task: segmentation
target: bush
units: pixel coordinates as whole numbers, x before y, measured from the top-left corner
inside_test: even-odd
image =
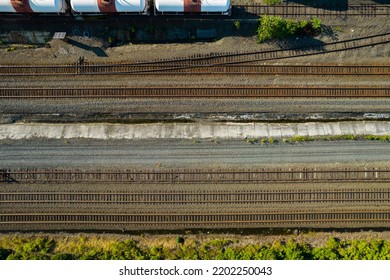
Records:
[[[179,236],[176,238],[176,243],[179,244],[184,244],[185,241],[183,237]]]
[[[138,245],[136,241],[132,240],[127,240],[125,241],[116,243],[110,251],[106,254],[106,258],[110,259],[119,260],[142,260],[149,259],[149,255],[141,249]]]
[[[281,0],[263,0],[264,4],[269,5],[273,5],[280,4],[281,2]]]
[[[311,18],[311,23],[312,27],[316,34],[320,34],[321,33],[323,29],[321,20],[317,18],[313,17],[315,18]]]
[[[343,138],[347,140],[356,140],[356,136],[352,134],[347,134],[349,135],[345,135]]]
[[[301,21],[296,21],[288,19],[284,19],[281,17],[264,15],[260,19],[260,23],[257,32],[258,38],[258,42],[264,42],[273,39],[282,39],[287,38],[293,36],[301,35],[305,35],[314,36],[320,34],[323,30],[321,21],[317,18],[312,18],[310,22],[305,20]]]
[[[326,247],[317,248],[313,249],[313,259],[318,260],[338,260],[342,259],[342,258],[339,252],[340,246],[340,244],[338,240],[332,237],[331,236],[325,246]]]
[[[313,248],[307,243],[296,242],[295,240],[291,239],[287,242],[277,240],[271,244],[257,244],[241,245],[238,240],[220,239],[216,239],[202,243],[198,241],[187,240],[185,245],[177,246],[161,245],[140,247],[136,241],[130,240],[113,243],[106,247],[98,245],[94,247],[85,248],[82,252],[74,252],[78,245],[76,243],[66,250],[69,252],[52,252],[52,247],[46,245],[50,239],[44,242],[40,238],[21,241],[8,249],[0,248],[0,259],[17,260],[73,260],[77,259],[92,260],[108,260],[112,259],[131,260],[137,259],[152,260],[266,260],[302,260],[306,259],[319,260],[390,260],[390,241],[378,240],[364,240],[342,241],[335,238],[330,238],[325,246]],[[75,241],[80,243],[80,240]]]
[[[234,26],[235,30],[239,30],[240,28],[240,21],[236,20],[234,22]]]
[[[39,253],[46,254],[50,252],[53,248],[55,244],[54,240],[50,239],[45,237],[46,238],[38,238],[23,245],[22,249],[24,253]]]
[[[383,135],[379,136],[375,135],[368,135],[364,137],[368,140],[384,141],[390,141],[390,135]]]
[[[0,260],[6,260],[10,254],[11,255],[13,252],[14,251],[7,249],[3,249],[5,248],[0,247]]]
[[[245,141],[248,143],[253,144],[258,143],[258,139],[254,138],[249,138]]]
[[[51,258],[51,260],[76,260],[79,258],[76,255],[67,253],[56,253],[58,254],[54,254]]]

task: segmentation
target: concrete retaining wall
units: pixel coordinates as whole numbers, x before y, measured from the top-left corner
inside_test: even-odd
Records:
[[[213,123],[169,123],[141,124],[20,124],[8,124],[0,125],[0,139],[18,139],[41,138],[62,139],[79,138],[102,139],[146,139],[150,138],[169,139],[217,138],[226,139],[230,139],[250,137],[267,137],[282,138],[291,137],[296,135],[307,136],[319,136],[342,135],[350,134],[357,135],[366,135],[370,134],[379,135],[383,135],[390,134],[390,122],[362,121],[358,122],[344,122],[324,123],[320,122],[300,123],[285,123],[281,124],[269,123],[225,123],[221,124]]]

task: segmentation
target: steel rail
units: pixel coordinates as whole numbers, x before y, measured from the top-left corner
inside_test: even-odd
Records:
[[[199,228],[237,228],[238,225],[243,228],[260,227],[283,227],[289,225],[296,227],[303,227],[307,226],[320,227],[356,227],[357,224],[361,227],[384,227],[390,225],[390,210],[365,209],[353,210],[338,209],[336,210],[316,210],[304,211],[288,210],[271,211],[210,213],[163,213],[159,212],[153,213],[148,212],[136,213],[71,213],[67,212],[61,213],[5,213],[0,216],[0,229],[9,229],[33,226],[43,229],[46,225],[48,229],[73,229],[80,226],[84,229],[98,228],[99,229],[126,229],[130,230],[151,229],[176,229]]]
[[[52,99],[59,98],[165,98],[263,98],[382,98],[390,96],[390,89],[387,85],[383,87],[355,86],[281,86],[215,86],[193,87],[187,86],[155,87],[124,87],[106,88],[102,87],[58,88],[0,88],[0,99],[17,99],[40,98],[48,98]]]
[[[241,170],[213,170],[209,171],[201,170],[149,170],[139,171],[133,170],[103,171],[99,170],[93,171],[65,170],[0,170],[0,182],[6,182],[10,183],[17,182],[55,182],[59,183],[80,182],[141,183],[225,183],[250,182],[281,182],[328,181],[390,181],[390,169],[382,168],[384,169],[346,169],[342,170],[310,169],[287,170],[279,169]]]
[[[336,42],[282,49],[277,49],[253,52],[216,53],[171,59],[164,59],[152,61],[143,61],[126,64],[93,64],[59,65],[43,65],[39,66],[23,65],[0,65],[0,76],[57,75],[94,75],[141,74],[166,73],[168,74],[184,72],[194,73],[204,71],[208,73],[221,66],[224,72],[232,70],[232,67],[237,67],[241,64],[245,64],[273,60],[321,54],[349,50],[390,43],[390,33],[379,34]],[[359,71],[356,66],[351,66],[348,65],[344,66],[345,74],[354,74]],[[383,74],[388,74],[388,66],[382,66],[387,69]],[[329,71],[333,74],[337,74],[339,71]],[[256,65],[256,67],[272,67],[268,66]],[[266,70],[260,73],[273,73]],[[300,70],[301,74],[310,71]],[[328,74],[326,71],[317,73],[320,74]],[[245,65],[240,68],[240,72],[244,69]],[[352,67],[354,67],[354,71],[348,70]]]
[[[246,15],[257,16],[267,15],[280,16],[296,17],[305,16],[322,16],[320,17],[329,16],[345,17],[352,16],[364,16],[368,17],[383,16],[390,16],[390,5],[377,4],[355,5],[336,5],[338,4],[323,5],[312,7],[300,4],[282,4],[269,6],[267,5],[252,4],[250,5],[234,5],[232,12],[233,16],[248,16]]]
[[[183,67],[172,65],[143,65],[135,66],[127,65],[114,64],[110,65],[99,65],[95,66],[91,65],[85,66],[84,64],[85,69],[76,72],[78,66],[48,66],[45,72],[38,72],[39,68],[34,68],[30,66],[0,66],[0,76],[56,76],[60,74],[68,76],[89,75],[162,75],[219,75],[308,75],[312,76],[319,75],[390,75],[390,65],[296,65],[236,65],[204,66]],[[28,72],[20,72],[26,70]]]
[[[154,204],[206,204],[210,203],[215,204],[253,204],[255,203],[268,204],[316,203],[328,203],[332,202],[353,203],[367,202],[386,203],[390,202],[390,189],[370,190],[372,189],[359,190],[355,189],[341,190],[313,189],[311,190],[297,190],[293,191],[287,190],[275,191],[271,190],[255,191],[225,191],[203,192],[168,192],[164,191],[158,192],[96,192],[57,192],[53,191],[49,192],[0,192],[0,204],[53,204]]]

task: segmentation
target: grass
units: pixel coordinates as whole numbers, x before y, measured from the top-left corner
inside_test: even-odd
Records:
[[[263,0],[264,4],[269,5],[276,5],[281,3],[283,1],[281,0]]]
[[[292,137],[284,138],[280,139],[281,142],[286,143],[296,143],[316,141],[338,141],[347,140],[351,141],[362,140],[379,141],[386,142],[390,142],[390,135],[361,135],[345,134],[347,135],[324,136],[306,136],[296,135]],[[250,138],[245,141],[252,144],[258,143],[263,144],[269,143],[270,144],[280,142],[272,137],[266,138]]]
[[[239,30],[241,25],[240,22],[241,21],[235,20],[234,22],[234,26],[235,30]]]
[[[105,236],[97,237],[80,235],[72,236],[22,236],[2,235],[0,239],[0,259],[47,259],[91,259],[102,260],[106,259],[139,260],[143,259],[158,260],[192,259],[209,260],[240,260],[287,259],[338,260],[349,259],[386,260],[390,259],[390,241],[381,239],[349,240],[342,241],[331,236],[326,243],[317,247],[307,243],[298,242],[293,239],[285,240],[276,239],[271,243],[256,242],[246,243],[239,239],[221,238],[202,238],[196,239],[185,236],[166,236],[161,239],[159,237],[153,238],[154,242],[148,242],[150,236],[137,240],[118,236],[110,237]]]
[[[382,136],[374,135],[369,135],[365,136],[365,139],[369,140],[382,141],[390,141],[390,135],[380,135]]]

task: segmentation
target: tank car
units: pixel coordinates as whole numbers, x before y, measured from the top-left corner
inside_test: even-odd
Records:
[[[155,10],[157,14],[185,14],[190,13],[197,14],[195,13],[204,14],[217,14],[230,15],[230,0],[155,0]]]
[[[65,13],[66,9],[66,5],[65,0],[0,0],[0,12],[3,13],[60,13]]]
[[[79,14],[96,14],[103,13],[101,14],[112,13],[128,13],[147,14],[148,9],[147,0],[72,0],[70,1],[72,9],[72,12]]]
[[[108,14],[113,13],[128,14],[136,14],[149,15],[149,0],[0,0],[0,13],[12,13],[21,14],[28,13],[49,14],[70,12],[74,14]],[[183,14],[217,14],[230,15],[230,0],[154,0],[154,9],[156,14],[174,14],[178,15]],[[64,1],[70,2],[70,8]],[[151,0],[151,5],[153,4]]]

